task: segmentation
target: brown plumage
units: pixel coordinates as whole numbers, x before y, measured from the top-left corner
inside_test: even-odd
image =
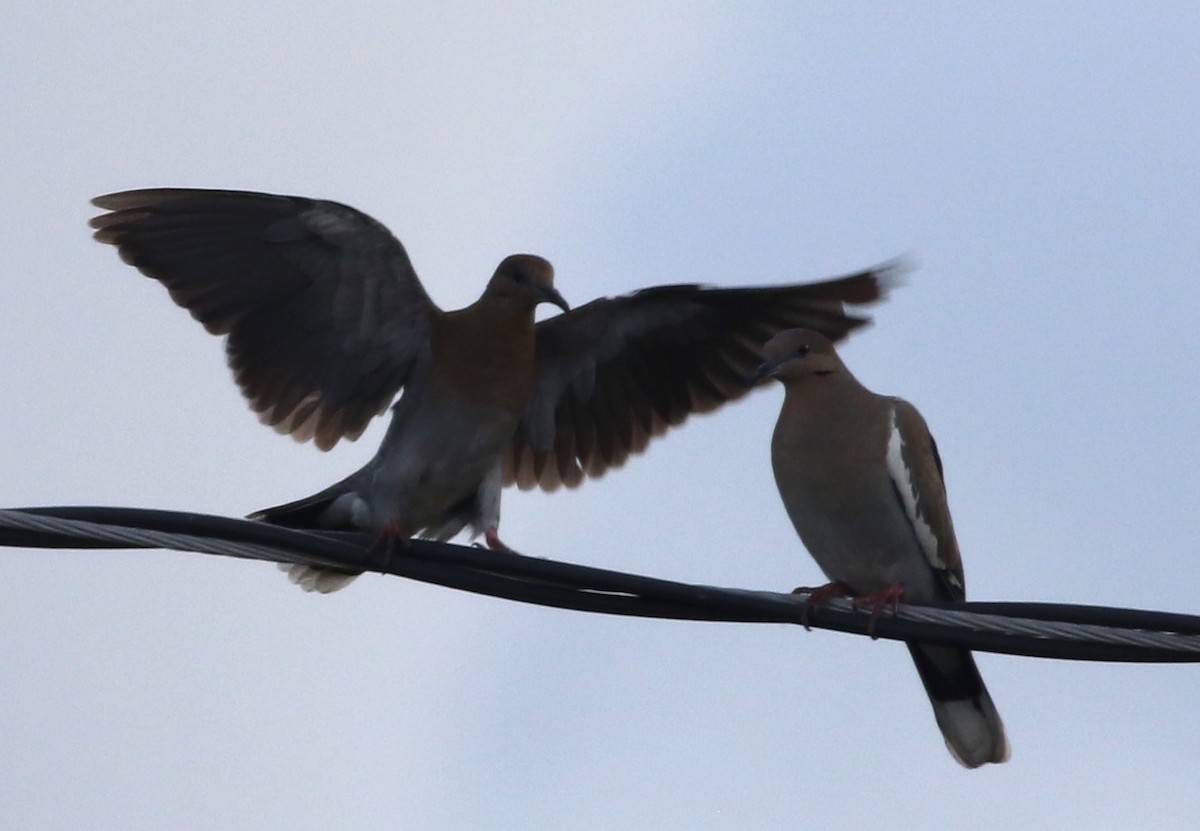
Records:
[[[964,600],[965,590],[962,561],[949,510],[941,462],[931,434],[917,409],[902,399],[875,394],[860,384],[840,359],[829,340],[815,331],[787,330],[766,343],[760,377],[777,377],[785,387],[785,398],[771,444],[772,465],[783,503],[800,539],[837,590],[861,597],[900,596],[914,603]],[[968,768],[1007,761],[1011,752],[1003,724],[969,650],[910,641],[909,649],[952,757]]]

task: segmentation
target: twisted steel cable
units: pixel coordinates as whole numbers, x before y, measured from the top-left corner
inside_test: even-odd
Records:
[[[388,546],[365,534],[302,531],[204,514],[110,507],[43,507],[0,510],[0,545],[27,548],[111,549],[116,548],[171,549],[282,563],[302,563],[352,571],[373,571],[516,601],[587,612],[683,620],[796,624],[894,640],[920,640],[986,651],[1059,659],[1136,662],[1200,662],[1200,617],[1173,613],[1069,604],[976,602],[922,606],[905,604],[877,618],[841,598],[805,613],[805,595],[695,585],[515,554],[503,554],[470,547],[420,540]]]

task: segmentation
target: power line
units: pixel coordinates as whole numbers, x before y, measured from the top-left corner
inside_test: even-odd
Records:
[[[422,540],[389,545],[366,534],[304,531],[203,514],[111,507],[42,507],[0,510],[0,545],[27,548],[109,549],[120,548],[169,549],[283,563],[303,563],[354,572],[371,571],[532,604],[597,613],[702,621],[803,624],[804,595],[695,585],[538,558]],[[901,604],[895,614],[886,613],[876,620],[844,599],[835,599],[808,615],[808,626],[895,640],[915,640],[968,647],[975,650],[1058,659],[1134,662],[1200,662],[1200,617],[1173,613],[1068,604],[975,602],[922,606]]]

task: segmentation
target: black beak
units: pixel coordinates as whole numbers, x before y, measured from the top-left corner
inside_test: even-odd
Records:
[[[556,306],[565,312],[570,312],[570,306],[557,289],[552,286],[538,286],[539,302],[547,302]]]
[[[753,387],[774,376],[775,372],[783,361],[783,358],[768,360],[761,364],[756,369],[746,380],[747,385]]]

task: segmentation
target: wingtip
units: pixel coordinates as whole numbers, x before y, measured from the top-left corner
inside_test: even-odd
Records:
[[[130,213],[162,200],[162,191],[148,190],[128,190],[99,195],[90,200],[91,205],[107,212],[90,218],[87,225],[96,231],[92,237],[101,243],[114,244],[116,240],[117,226],[147,216],[147,212]],[[159,198],[154,197],[159,193]]]
[[[156,188],[137,188],[107,193],[92,198],[91,204],[102,209],[113,211],[146,206],[179,198],[190,192],[186,189],[163,187]]]
[[[93,238],[100,242],[111,243],[115,241],[115,230],[110,227],[118,224],[121,220],[118,214],[114,213],[106,213],[95,216],[88,220],[88,226],[94,230],[93,234]]]
[[[908,275],[915,270],[914,260],[908,256],[901,256],[858,271],[814,283],[796,285],[796,289],[808,289],[808,301],[824,299],[831,300],[839,304],[838,311],[844,313],[841,305],[856,306],[866,306],[887,300],[893,290],[906,284]]]
[[[153,189],[133,189],[121,191],[112,192],[96,196],[90,200],[90,204],[98,208],[109,211],[115,211],[142,206],[154,200],[144,198],[149,194],[153,193]]]
[[[876,269],[876,278],[884,295],[893,290],[907,285],[911,276],[920,266],[919,260],[913,252],[907,252],[880,264]]]
[[[114,192],[95,196],[88,203],[95,207],[106,210],[110,210],[114,209],[114,205],[112,201],[114,198],[120,196],[121,192]]]
[[[862,280],[870,287],[856,296],[847,296],[844,302],[853,305],[865,305],[890,299],[891,292],[907,285],[910,277],[916,270],[919,265],[912,254],[902,254],[850,277],[849,281]]]

